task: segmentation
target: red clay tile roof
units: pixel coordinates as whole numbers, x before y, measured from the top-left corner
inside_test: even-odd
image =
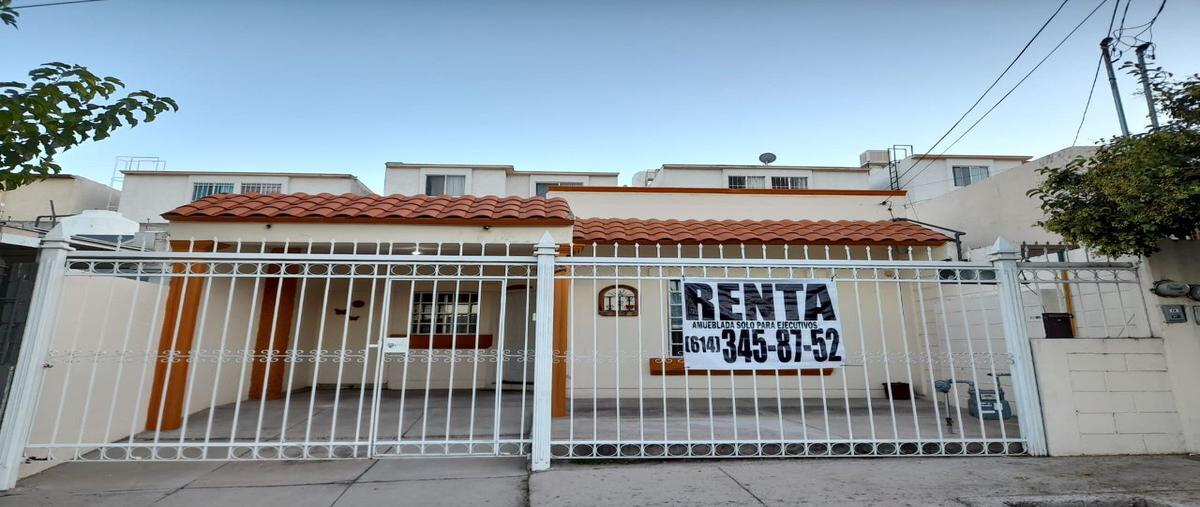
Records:
[[[576,220],[573,235],[576,244],[605,243],[675,244],[758,243],[777,244],[781,243],[844,244],[879,244],[921,246],[932,246],[951,241],[949,237],[916,224],[902,221],[828,220],[815,221],[807,220],[679,220],[600,218]]]
[[[474,196],[424,196],[332,194],[323,193],[314,195],[298,193],[294,194],[226,194],[209,196],[177,208],[161,215],[170,221],[295,222],[416,223],[488,223],[503,222],[546,225],[571,225],[573,217],[566,201],[562,198]]]

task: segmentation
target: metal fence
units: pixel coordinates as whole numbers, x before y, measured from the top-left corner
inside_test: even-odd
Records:
[[[466,454],[527,454],[529,442],[532,327],[526,325],[533,310],[529,287],[535,274],[532,255],[514,255],[503,245],[406,245],[376,244],[320,245],[205,245],[202,252],[71,252],[66,254],[56,322],[42,365],[43,379],[25,457],[35,460],[174,460],[287,459]]]
[[[312,245],[175,242],[176,252],[77,252],[53,234],[46,239],[0,444],[0,470],[11,487],[21,460],[156,460],[313,459],[445,455],[531,455],[533,469],[549,467],[550,459],[706,457],[888,456],[1045,454],[1045,442],[1028,338],[1049,333],[1038,323],[1059,313],[1075,314],[1075,335],[1135,336],[1149,333],[1136,265],[1115,263],[1027,263],[1003,244],[991,263],[945,261],[933,248],[779,245],[584,245],[561,251],[547,236],[537,245],[480,245],[361,243]],[[776,369],[698,368],[684,361],[700,342],[684,329],[684,284],[695,280],[767,282],[806,280],[827,286],[840,331],[825,337],[776,334],[777,343],[753,343],[797,363]]]
[[[1132,262],[1106,261],[1018,262],[1019,275],[1024,311],[1030,321],[1029,337],[1072,338],[1114,338],[1147,337],[1152,335],[1145,291],[1137,265]]]
[[[778,246],[591,246],[580,256],[559,259],[559,278],[570,295],[566,344],[555,359],[566,368],[565,407],[553,424],[551,456],[560,458],[788,456],[973,455],[1025,453],[1025,441],[1016,420],[1023,415],[1011,409],[995,414],[981,412],[980,392],[1015,408],[1017,396],[1009,380],[1013,359],[1006,347],[1000,317],[990,315],[998,305],[996,275],[992,264],[933,261],[934,249]],[[840,294],[844,366],[824,368],[756,371],[698,371],[684,367],[681,281],[695,278],[741,280],[832,280]],[[637,312],[603,312],[604,296],[614,289],[639,299]]]

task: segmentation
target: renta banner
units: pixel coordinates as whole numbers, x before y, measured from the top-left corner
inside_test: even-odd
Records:
[[[831,280],[801,279],[710,279],[684,278],[682,286],[684,309],[683,313],[684,361],[688,370],[769,370],[843,367],[845,362],[836,284]]]

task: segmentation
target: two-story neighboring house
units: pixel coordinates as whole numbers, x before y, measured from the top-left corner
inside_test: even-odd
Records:
[[[633,187],[764,189],[784,189],[789,190],[813,188],[832,189],[866,189],[868,182],[868,169],[861,167],[757,165],[687,164],[664,164],[659,168],[635,173],[632,182]]]
[[[123,171],[124,176],[121,199],[118,210],[125,217],[143,224],[166,224],[160,214],[185,204],[214,194],[292,194],[296,193],[317,194],[349,194],[364,195],[374,193],[352,174],[259,172],[181,171]]]
[[[423,195],[438,196],[487,195],[524,197],[545,196],[550,187],[579,185],[594,186],[617,186],[619,172],[531,171],[520,171],[509,165],[431,164],[387,162],[386,167],[384,193],[390,195]]]
[[[47,226],[51,225],[55,217],[77,214],[85,210],[100,210],[107,209],[118,201],[121,192],[104,184],[77,175],[58,174],[9,191],[0,191],[0,219],[10,224],[16,222],[32,224],[40,222]]]
[[[979,155],[916,153],[892,163],[886,150],[868,150],[859,157],[862,167],[870,170],[869,189],[905,189],[908,193],[908,199],[914,203],[945,194],[954,190],[980,182],[990,177],[1021,165],[1033,157],[1022,155]]]

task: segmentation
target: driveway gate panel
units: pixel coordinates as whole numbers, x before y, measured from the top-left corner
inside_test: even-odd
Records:
[[[991,264],[935,261],[933,249],[839,246],[826,248],[720,245],[660,246],[590,246],[592,256],[560,258],[559,280],[567,292],[568,320],[555,359],[565,381],[557,389],[559,409],[552,426],[551,455],[556,458],[869,456],[1023,454],[1024,450],[1009,375],[1012,359],[1006,351],[998,306],[996,278]],[[762,342],[763,355],[803,350],[806,358],[826,356],[831,366],[778,369],[689,369],[684,360],[689,348],[705,346],[683,328],[685,282],[700,279],[756,284],[810,280],[836,287],[836,313],[840,321],[839,342],[806,337],[801,341]],[[733,291],[733,311],[742,312],[746,294]],[[845,362],[831,361],[834,347]]]
[[[495,400],[487,409],[498,420],[522,413],[523,384],[512,385],[511,393],[494,388],[505,368],[521,368],[527,348],[495,351],[508,337],[500,328],[505,304],[494,297],[510,285],[528,284],[534,270],[532,256],[512,255],[505,245],[439,245],[428,255],[412,255],[413,248],[387,244],[305,245],[226,245],[209,242],[184,242],[183,252],[69,252],[31,431],[24,453],[28,460],[191,460],[363,458],[378,455],[433,454],[518,454],[527,450],[528,431],[500,435],[507,446],[496,445],[495,423],[467,435],[468,448],[422,445],[417,452],[390,440],[374,446],[374,439],[394,437],[374,423],[387,421],[391,400],[405,397],[403,364],[424,357],[453,368],[468,364],[477,370],[473,381],[460,383],[461,371],[441,385],[436,377],[409,387],[428,395],[428,405],[404,413],[412,420],[442,417],[421,443],[444,443],[458,425],[470,426],[485,417],[461,403],[462,396]],[[399,356],[379,352],[389,338],[425,339],[425,353]],[[426,285],[444,294],[448,286],[476,294],[454,304],[439,295],[421,303]],[[490,344],[473,342],[481,329],[490,331]],[[423,317],[409,320],[413,307],[426,309]],[[443,330],[449,330],[449,343],[441,343]]]

